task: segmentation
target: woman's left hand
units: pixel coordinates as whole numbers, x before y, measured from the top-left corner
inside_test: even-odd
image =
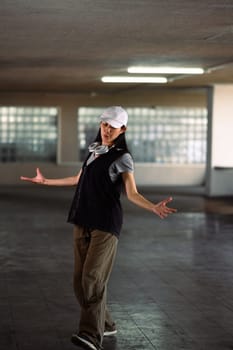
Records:
[[[167,207],[167,204],[173,200],[172,197],[168,197],[170,198],[165,199],[158,203],[154,205],[152,211],[162,219],[166,218],[168,215],[174,213],[178,211],[176,209]]]

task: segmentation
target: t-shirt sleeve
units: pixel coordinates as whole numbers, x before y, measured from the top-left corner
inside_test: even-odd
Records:
[[[129,153],[125,153],[112,163],[109,169],[109,173],[110,177],[113,182],[116,181],[116,180],[121,173],[128,172],[132,173],[134,170],[134,165],[132,157]]]
[[[134,171],[134,166],[132,157],[129,153],[125,153],[120,157],[113,163],[117,173],[132,172]]]

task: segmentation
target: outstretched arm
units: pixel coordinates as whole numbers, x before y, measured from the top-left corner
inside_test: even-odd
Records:
[[[175,213],[177,211],[176,209],[167,207],[167,204],[172,201],[172,197],[170,197],[156,204],[155,204],[148,200],[139,193],[136,186],[134,175],[133,173],[127,173],[127,172],[122,174],[123,179],[125,186],[127,197],[127,198],[135,204],[143,208],[152,212],[157,215],[162,219],[166,218],[169,214]]]
[[[54,179],[48,179],[44,177],[39,168],[37,168],[36,171],[36,176],[31,178],[22,176],[20,178],[21,180],[31,182],[37,184],[52,186],[73,186],[77,184],[79,180],[81,173],[82,170],[80,170],[78,174],[74,176],[70,177]]]

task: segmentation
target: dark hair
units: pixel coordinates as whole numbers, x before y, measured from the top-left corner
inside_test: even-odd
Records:
[[[130,153],[130,152],[127,145],[125,134],[125,132],[121,133],[114,141],[115,147],[120,148],[124,150],[128,153]],[[97,135],[94,141],[95,142],[102,142],[101,133],[101,129],[99,128]]]

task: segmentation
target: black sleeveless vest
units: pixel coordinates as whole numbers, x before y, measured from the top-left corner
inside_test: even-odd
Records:
[[[121,230],[123,218],[122,209],[120,199],[123,183],[121,175],[114,184],[109,175],[109,167],[115,160],[126,152],[122,149],[112,148],[109,152],[98,157],[88,165],[86,164],[88,157],[84,163],[82,169],[82,173],[78,183],[68,217],[68,222],[91,229],[98,229],[103,231],[110,232],[118,237]]]

